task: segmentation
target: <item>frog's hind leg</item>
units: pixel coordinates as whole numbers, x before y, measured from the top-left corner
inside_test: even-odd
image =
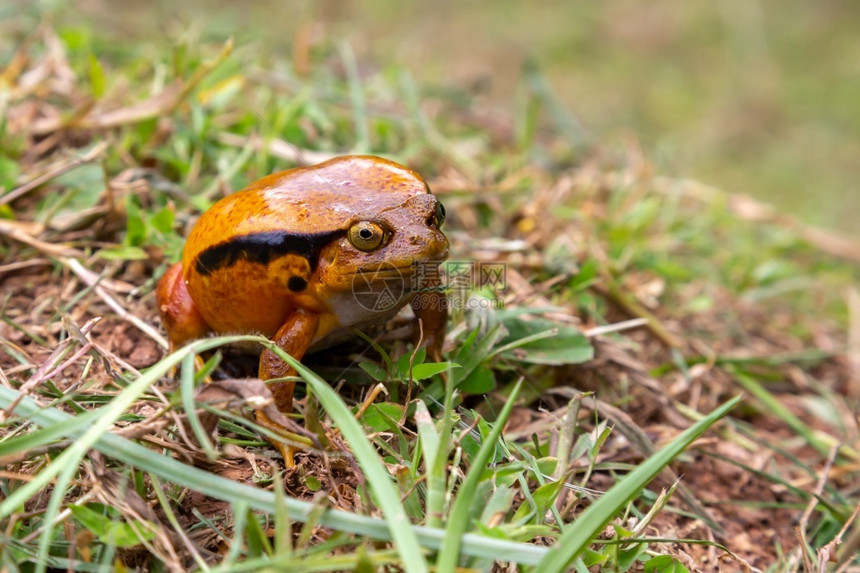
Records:
[[[190,341],[204,337],[211,332],[211,328],[200,314],[191,298],[182,275],[182,268],[181,263],[176,263],[169,268],[157,283],[156,298],[160,315],[168,335],[172,350]]]
[[[275,344],[297,360],[301,360],[313,341],[319,327],[320,320],[319,315],[299,310],[290,315],[272,339]],[[262,352],[260,359],[259,375],[262,380],[278,379],[296,375],[295,370],[282,360],[271,350],[267,349]],[[274,398],[276,407],[284,414],[289,414],[292,410],[293,395],[295,382],[291,380],[279,380],[268,384]],[[295,464],[293,458],[294,447],[282,441],[272,441],[273,445],[280,451],[288,468]],[[270,419],[261,409],[255,413],[259,424],[276,431],[282,431],[286,429]]]

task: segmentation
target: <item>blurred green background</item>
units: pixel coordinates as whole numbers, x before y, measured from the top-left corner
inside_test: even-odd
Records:
[[[612,0],[603,2],[438,0],[434,2],[397,2],[381,0],[304,2],[136,1],[83,0],[47,4],[62,6],[64,25],[92,27],[125,46],[152,41],[168,43],[189,34],[216,41],[233,35],[239,48],[248,43],[263,44],[274,60],[288,61],[297,33],[309,34],[316,43],[349,42],[361,65],[408,69],[424,90],[462,88],[489,110],[512,115],[517,105],[524,61],[536,62],[559,99],[585,126],[593,141],[610,147],[637,140],[660,174],[694,178],[732,192],[752,194],[813,223],[857,234],[856,214],[860,205],[857,183],[860,170],[860,2],[783,0]]]

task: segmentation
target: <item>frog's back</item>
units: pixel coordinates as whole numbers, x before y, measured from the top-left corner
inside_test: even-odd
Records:
[[[384,159],[370,156],[348,156],[337,158],[316,166],[296,168],[272,174],[257,181],[250,186],[219,201],[201,216],[189,235],[183,256],[183,265],[187,268],[194,264],[203,268],[230,262],[231,253],[248,252],[257,246],[268,252],[274,245],[291,243],[313,249],[343,234],[352,222],[364,219],[373,220],[378,213],[402,205],[409,197],[430,192],[423,179],[414,171]]]

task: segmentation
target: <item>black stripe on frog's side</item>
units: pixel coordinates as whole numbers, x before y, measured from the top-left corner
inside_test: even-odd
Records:
[[[219,269],[231,266],[240,260],[266,265],[276,258],[289,254],[299,255],[307,259],[312,271],[316,268],[320,251],[327,244],[346,233],[342,229],[318,233],[291,233],[283,231],[273,231],[256,233],[235,237],[227,241],[209,247],[201,252],[195,260],[195,269],[199,274],[207,276]]]

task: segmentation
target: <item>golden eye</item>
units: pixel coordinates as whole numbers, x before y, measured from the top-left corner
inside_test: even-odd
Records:
[[[347,235],[350,243],[356,248],[362,251],[371,251],[377,248],[382,244],[385,233],[381,226],[375,223],[368,221],[361,221],[350,227]]]
[[[446,211],[444,206],[441,202],[437,202],[436,210],[434,214],[428,219],[428,224],[437,228],[441,228],[445,220],[446,216]]]

